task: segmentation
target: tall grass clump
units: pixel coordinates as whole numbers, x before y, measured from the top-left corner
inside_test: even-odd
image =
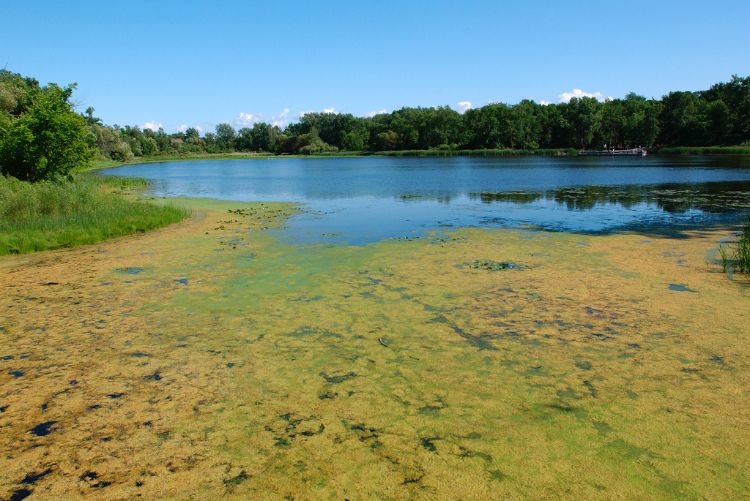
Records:
[[[72,180],[29,183],[10,177],[0,176],[0,255],[25,253],[92,243],[114,237],[147,231],[179,221],[189,215],[188,210],[170,206],[160,206],[133,199],[122,195],[146,186],[146,180],[115,178],[102,176],[82,175]]]
[[[725,272],[731,269],[737,272],[750,275],[750,218],[742,231],[735,245],[732,249],[728,249],[724,246],[720,247],[719,251],[723,267]]]

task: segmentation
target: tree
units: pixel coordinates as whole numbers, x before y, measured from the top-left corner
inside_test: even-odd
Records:
[[[237,134],[230,124],[226,123],[221,123],[216,126],[215,131],[215,141],[217,149],[221,151],[229,151],[234,149],[234,142]]]
[[[27,95],[28,105],[18,117],[10,120],[4,127],[0,140],[0,172],[28,181],[35,181],[69,175],[73,170],[87,165],[94,155],[87,142],[86,121],[82,116],[74,112],[69,101],[75,85],[62,88],[53,84],[43,88],[32,88]]]

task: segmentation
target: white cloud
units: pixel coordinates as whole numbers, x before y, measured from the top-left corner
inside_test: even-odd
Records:
[[[550,102],[545,100],[541,100],[540,102],[539,100],[539,104],[543,106],[547,106],[551,104]]]
[[[261,120],[261,114],[256,114],[244,112],[240,112],[238,116],[235,119],[235,125],[242,127],[248,127]]]
[[[193,128],[197,130],[200,134],[202,134],[204,130],[201,126],[190,126],[186,124],[180,124],[176,129],[177,132],[184,132],[189,128]]]
[[[462,114],[469,110],[470,109],[472,109],[473,105],[470,101],[461,101],[456,104],[458,112]]]
[[[155,132],[159,130],[161,128],[163,128],[163,124],[159,122],[153,121],[148,121],[141,126],[141,129],[149,129]]]
[[[303,118],[306,115],[311,113],[315,113],[332,114],[337,113],[335,109],[336,108],[330,107],[329,108],[325,108],[319,112],[314,110],[308,110],[300,112],[298,115],[299,118]]]
[[[558,96],[560,102],[568,103],[571,99],[575,98],[590,97],[594,98],[602,102],[607,100],[611,100],[612,98],[606,96],[600,92],[593,92],[593,93],[584,91],[578,88],[574,88],[572,92],[564,92]]]
[[[389,113],[388,112],[386,109],[381,109],[379,110],[375,110],[365,114],[365,117],[371,118],[377,115]]]
[[[277,115],[271,120],[271,124],[278,127],[283,128],[289,123],[289,118],[290,108],[285,108]]]

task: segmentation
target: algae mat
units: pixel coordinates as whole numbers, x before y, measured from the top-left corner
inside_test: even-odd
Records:
[[[282,245],[267,229],[281,225],[295,207],[276,204],[215,204],[183,223],[151,233],[82,248],[0,259],[0,496],[7,498],[179,498],[360,499],[507,498],[739,498],[747,495],[750,478],[750,354],[747,286],[729,279],[709,261],[725,232],[694,233],[680,239],[638,235],[588,236],[520,230],[463,230],[411,241],[388,241],[362,247]]]

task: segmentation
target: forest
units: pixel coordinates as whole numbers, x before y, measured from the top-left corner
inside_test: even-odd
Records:
[[[8,165],[26,162],[23,158],[45,149],[67,154],[67,162],[87,162],[90,152],[97,158],[126,162],[142,157],[251,152],[271,154],[322,154],[340,152],[366,153],[383,152],[514,150],[577,149],[669,146],[680,147],[750,145],[750,77],[733,76],[728,82],[718,83],[703,91],[673,91],[657,100],[631,93],[623,98],[603,101],[588,97],[575,98],[559,104],[541,104],[527,99],[516,104],[494,103],[460,113],[447,106],[431,107],[408,107],[370,117],[362,117],[341,113],[309,113],[284,128],[261,122],[237,130],[230,123],[221,123],[211,132],[201,133],[196,127],[173,133],[130,126],[108,125],[95,116],[92,106],[78,114],[69,100],[76,85],[62,87],[52,84],[42,87],[37,80],[0,69],[0,156],[5,173],[13,175],[16,170]],[[40,142],[33,130],[51,117],[59,117],[58,130],[64,132]]]

